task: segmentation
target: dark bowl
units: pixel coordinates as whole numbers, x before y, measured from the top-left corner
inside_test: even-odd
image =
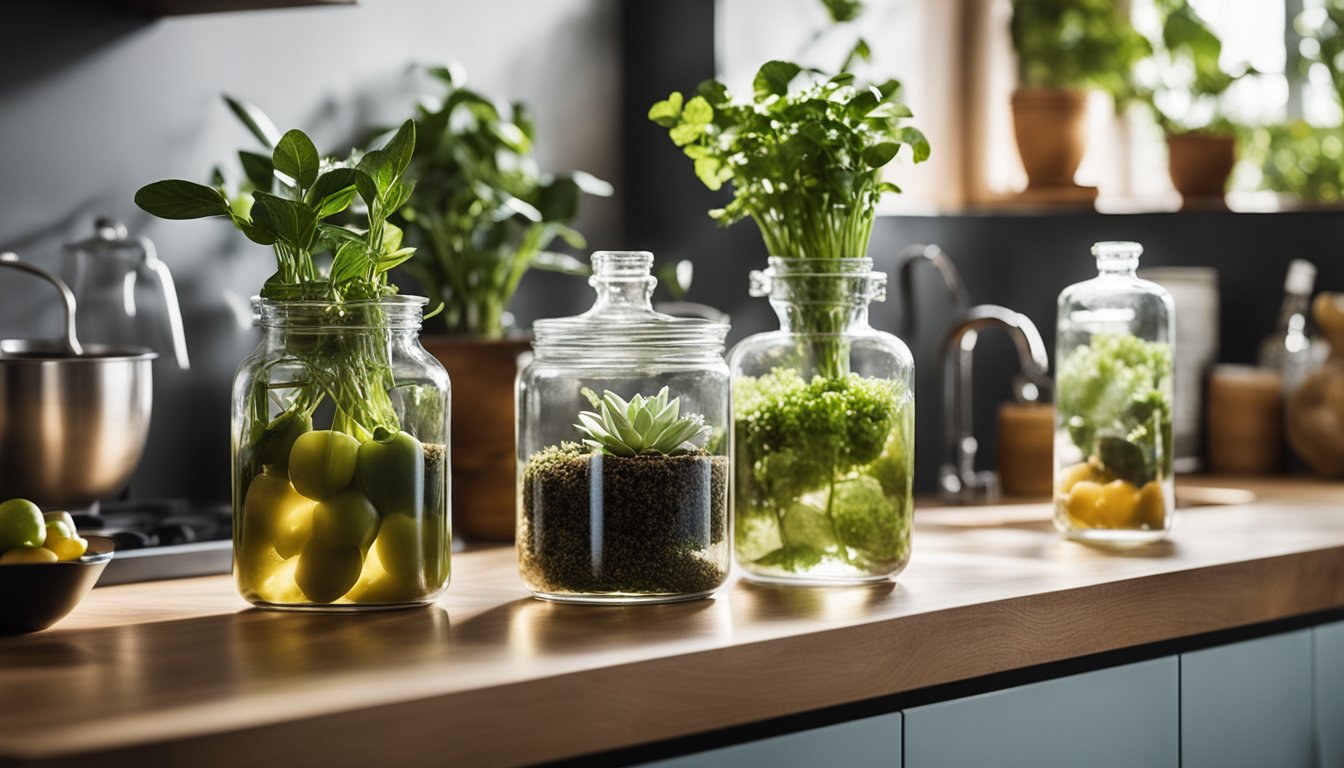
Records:
[[[0,634],[18,634],[40,631],[52,625],[70,613],[90,591],[113,556],[114,544],[112,540],[101,536],[86,536],[88,548],[84,556],[74,561],[51,563],[0,564]]]

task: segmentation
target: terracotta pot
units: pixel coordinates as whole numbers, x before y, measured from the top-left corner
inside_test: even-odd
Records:
[[[1174,188],[1182,195],[1184,208],[1194,204],[1222,206],[1226,186],[1236,160],[1234,136],[1229,134],[1215,134],[1195,132],[1168,134],[1167,139],[1169,154],[1169,171]]]
[[[1087,93],[1083,90],[1033,89],[1016,89],[1012,97],[1015,136],[1023,165],[1028,177],[1028,191],[1076,187],[1073,179],[1086,149],[1086,119]]]
[[[530,339],[487,340],[464,336],[424,335],[421,340],[424,347],[442,363],[449,374],[452,386],[451,431],[452,492],[452,516],[455,534],[469,542],[507,542],[513,540],[516,514],[515,382],[519,357],[530,349]]]

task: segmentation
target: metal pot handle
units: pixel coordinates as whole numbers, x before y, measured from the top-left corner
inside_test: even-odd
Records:
[[[46,280],[56,287],[60,293],[65,311],[65,335],[63,341],[64,350],[70,355],[79,356],[84,353],[76,334],[76,300],[68,285],[53,273],[29,263],[21,261],[16,253],[10,252],[0,253],[0,266],[7,266],[31,273]]]

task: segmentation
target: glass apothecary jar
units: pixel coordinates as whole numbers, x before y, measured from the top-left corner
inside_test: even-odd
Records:
[[[596,304],[584,315],[535,322],[534,357],[518,377],[518,559],[522,580],[537,597],[561,601],[601,603],[669,602],[706,596],[722,584],[729,570],[727,425],[729,381],[723,353],[727,324],[659,315],[651,307],[653,256],[646,252],[596,252],[592,260]]]
[[[1067,288],[1059,296],[1056,361],[1055,490],[1055,527],[1069,538],[1102,544],[1133,545],[1164,539],[1171,526],[1174,507],[1172,440],[1174,309],[1172,298],[1161,286],[1135,276],[1142,247],[1133,242],[1103,242],[1093,245],[1099,276]]]
[[[407,606],[432,602],[448,584],[450,549],[448,470],[449,380],[442,366],[419,346],[418,335],[425,298],[392,296],[376,300],[343,302],[256,300],[264,339],[239,368],[233,387],[234,575],[239,593],[254,605],[276,609],[345,610]]]
[[[905,344],[893,335],[872,329],[868,321],[868,303],[885,298],[886,275],[873,271],[871,259],[811,259],[774,257],[765,271],[752,273],[751,295],[768,297],[780,320],[781,330],[748,337],[735,347],[729,359],[733,377],[734,528],[736,560],[749,578],[790,583],[856,583],[885,580],[897,574],[909,560],[911,538],[914,399],[912,357]]]

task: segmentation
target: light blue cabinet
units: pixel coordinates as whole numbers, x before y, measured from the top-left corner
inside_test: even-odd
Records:
[[[1313,651],[1315,666],[1314,684],[1316,743],[1319,758],[1317,766],[1344,766],[1344,621],[1316,627],[1313,631]]]
[[[1302,630],[1193,652],[1181,655],[1181,752],[1183,768],[1261,768],[1311,768],[1316,764],[1313,757],[1312,630]]]
[[[1087,766],[1091,768],[1177,768],[1179,753],[1178,716],[1178,665],[1174,656],[1052,680],[905,710],[906,768],[962,768],[968,766],[993,766],[997,768],[1049,768],[1053,766]]]
[[[647,768],[744,768],[755,766],[770,768],[901,768],[901,713],[891,713],[736,745],[647,764]]]

